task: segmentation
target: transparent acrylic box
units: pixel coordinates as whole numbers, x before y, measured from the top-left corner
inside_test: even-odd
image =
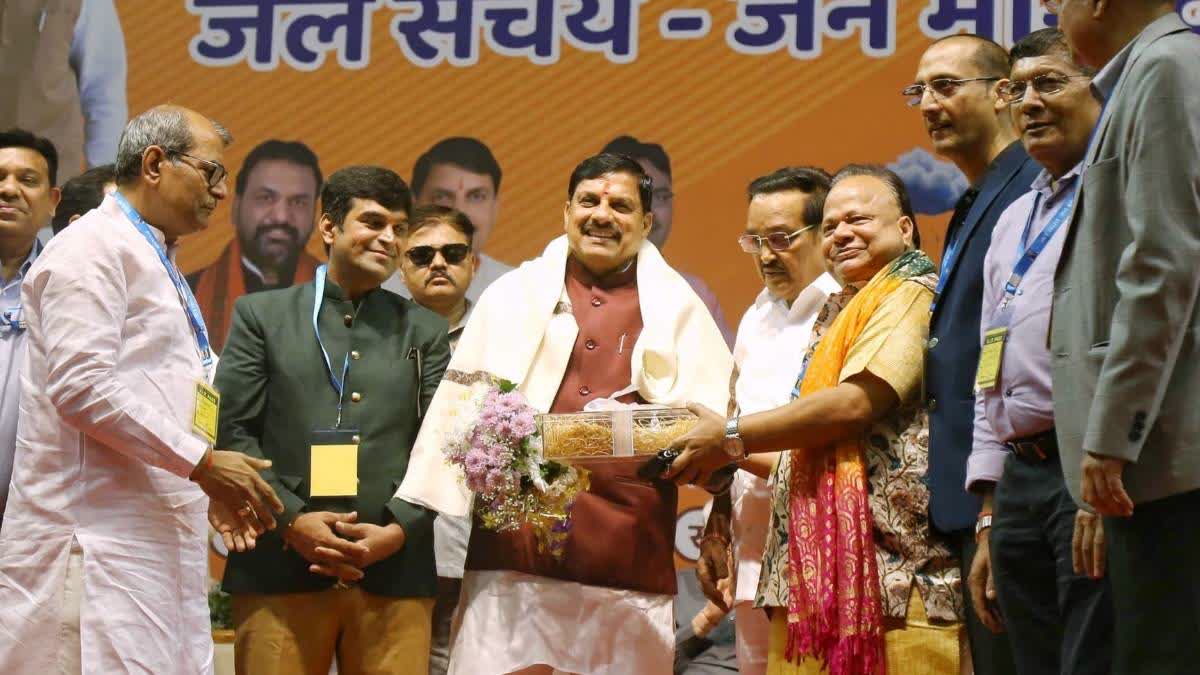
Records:
[[[653,456],[693,428],[699,419],[683,408],[637,408],[607,411],[539,415],[538,422],[543,442],[542,455],[544,459],[569,461],[576,460],[635,458]]]

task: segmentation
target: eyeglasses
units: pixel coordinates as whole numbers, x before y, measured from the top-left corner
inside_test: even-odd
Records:
[[[764,240],[771,250],[777,252],[786,251],[791,245],[791,240],[806,231],[815,228],[816,224],[803,227],[791,233],[777,232],[772,232],[765,236],[746,234],[739,236],[737,241],[744,252],[754,254],[759,254]]]
[[[952,97],[964,83],[999,80],[999,77],[982,77],[978,78],[957,79],[945,78],[934,79],[927,83],[914,83],[904,88],[901,93],[906,99],[907,104],[911,107],[919,106],[927,89],[934,95],[935,99],[944,99]]]
[[[1028,81],[1012,80],[1000,88],[1001,97],[1010,104],[1020,103],[1025,96],[1030,84],[1040,97],[1055,94],[1062,91],[1068,84],[1071,79],[1090,78],[1090,75],[1074,75],[1070,76],[1046,73],[1035,77]]]
[[[227,170],[223,165],[217,162],[196,157],[186,153],[176,151],[167,153],[170,156],[185,157],[199,162],[203,168],[194,167],[206,177],[207,184],[210,188],[215,187],[227,176]]]
[[[455,265],[461,263],[471,251],[468,244],[449,244],[441,247],[435,247],[426,245],[413,247],[406,251],[406,255],[413,264],[419,267],[425,267],[431,265],[436,256],[440,252],[447,265]]]
[[[659,204],[673,201],[674,193],[670,188],[658,188],[653,190],[652,195],[652,200],[654,204]]]

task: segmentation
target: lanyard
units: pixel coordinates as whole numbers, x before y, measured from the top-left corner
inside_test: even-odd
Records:
[[[933,313],[949,279],[949,275],[966,240],[965,222],[974,204],[974,198],[970,204],[962,206],[965,210],[954,237],[949,242],[942,258],[941,271],[939,275],[935,290],[934,299],[930,307],[930,313]],[[979,197],[978,192],[975,198]]]
[[[321,265],[316,269],[314,284],[314,302],[312,316],[314,332],[318,345],[321,350],[327,374],[333,388],[338,395],[337,418],[335,428],[340,428],[344,397],[344,385],[348,376],[349,364],[349,353],[345,357],[340,381],[334,374],[328,353],[322,342],[319,330],[319,314],[322,303],[327,273],[327,265]]]
[[[1016,294],[1024,276],[1055,234],[1067,220],[1076,198],[1073,192],[1064,202],[1034,241],[1026,248],[1025,243],[1029,236],[1043,194],[1038,192],[1024,228],[1018,247],[1019,257],[1005,285],[1004,297],[1002,307],[1007,306]]]
[[[935,299],[940,298],[949,277],[948,272],[953,269],[954,264],[962,246],[962,241],[965,237],[961,224],[959,230],[956,235],[947,248],[943,257],[941,268],[944,272],[939,277],[935,292]]]
[[[213,359],[209,340],[202,313],[190,288],[177,268],[169,258],[166,250],[153,233],[150,227],[123,195],[115,191],[114,196],[118,205],[129,220],[155,251],[174,285],[195,336],[202,363],[207,373],[211,370]]]

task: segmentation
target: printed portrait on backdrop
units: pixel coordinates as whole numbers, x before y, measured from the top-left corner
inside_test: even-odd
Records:
[[[215,350],[220,352],[229,331],[234,301],[247,293],[287,287],[312,280],[319,261],[304,251],[315,226],[316,209],[323,178],[316,155],[303,142],[272,140],[262,142],[251,150],[233,180],[234,193],[230,213],[230,223],[235,235],[212,265],[189,276],[188,280],[201,307]]]

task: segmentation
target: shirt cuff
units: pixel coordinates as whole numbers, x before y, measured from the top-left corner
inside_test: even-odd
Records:
[[[422,541],[432,536],[432,525],[436,514],[428,509],[397,498],[392,498],[387,504],[388,509],[405,533],[405,547],[409,546]]]
[[[972,493],[975,483],[983,481],[995,483],[999,481],[1003,474],[1004,464],[1009,454],[1009,450],[1003,445],[990,443],[982,446],[976,445],[968,459],[967,466],[965,488]]]
[[[277,495],[284,505],[284,510],[281,514],[276,514],[277,527],[280,532],[286,530],[303,511],[306,506],[305,502],[293,493],[276,491]]]
[[[180,457],[179,468],[176,473],[183,478],[190,479],[195,470],[211,447],[208,443],[188,433],[183,433],[179,444],[175,449],[175,453]]]

